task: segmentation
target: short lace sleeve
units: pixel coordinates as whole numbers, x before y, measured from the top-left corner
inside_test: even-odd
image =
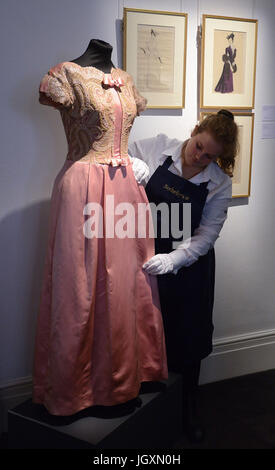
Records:
[[[135,85],[133,83],[133,92],[137,108],[137,113],[138,115],[143,111],[146,109],[147,99],[141,95],[139,93]]]
[[[134,82],[132,76],[128,74],[128,78],[130,82],[130,84],[132,88],[133,93],[137,108],[137,115],[138,115],[143,111],[146,109],[147,99],[141,95],[140,94],[136,87]]]
[[[68,80],[64,67],[61,63],[50,69],[47,74],[45,74],[40,83],[39,90],[39,102],[42,104],[52,106],[58,109],[61,108],[68,108],[72,106],[74,102],[74,96],[72,88]]]

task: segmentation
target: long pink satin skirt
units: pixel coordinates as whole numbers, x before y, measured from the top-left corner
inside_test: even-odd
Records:
[[[50,229],[35,348],[33,387],[33,401],[44,405],[52,415],[69,415],[93,405],[112,405],[128,401],[138,395],[141,382],[167,379],[167,368],[164,335],[156,279],[142,270],[142,264],[154,255],[154,239],[149,237],[120,238],[98,237],[88,238],[84,236],[83,226],[88,217],[82,213],[87,203],[96,202],[102,207],[104,222],[107,196],[113,195],[115,206],[122,202],[132,203],[137,218],[137,203],[148,203],[144,188],[136,183],[131,165],[125,167],[66,161],[55,181],[52,195]],[[121,215],[115,217],[115,222],[120,219]]]

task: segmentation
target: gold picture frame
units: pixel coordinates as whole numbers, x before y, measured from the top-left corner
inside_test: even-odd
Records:
[[[256,57],[257,51],[257,38],[258,20],[254,19],[237,18],[220,16],[207,15],[203,15],[202,34],[201,75],[200,104],[201,109],[223,108],[232,109],[253,109],[255,96]]]
[[[186,49],[187,37],[187,23],[188,15],[184,13],[124,8],[124,36],[123,59],[123,69],[132,75],[136,86],[141,94],[147,99],[147,108],[151,109],[162,108],[174,109],[179,108],[184,108],[185,104]]]
[[[234,198],[249,197],[251,188],[251,175],[252,161],[253,143],[254,121],[254,113],[249,112],[247,113],[243,113],[233,112],[234,118],[239,130],[239,150],[235,162],[234,174],[232,178],[232,197]],[[212,113],[210,112],[201,112],[201,119]]]

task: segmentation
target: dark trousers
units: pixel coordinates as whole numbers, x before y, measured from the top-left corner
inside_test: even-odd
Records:
[[[198,423],[197,404],[197,395],[201,362],[200,359],[196,361],[190,362],[183,365],[181,370],[182,382],[182,410],[183,424],[185,428],[189,429],[193,427]]]
[[[200,359],[193,361],[187,362],[182,365],[182,367],[181,372],[183,384],[183,392],[185,393],[189,393],[196,392],[198,386],[201,363]]]

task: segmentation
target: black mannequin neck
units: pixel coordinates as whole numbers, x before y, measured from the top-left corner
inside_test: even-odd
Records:
[[[113,48],[110,44],[98,39],[92,39],[83,55],[69,62],[74,62],[83,67],[92,66],[104,72],[105,73],[109,73],[114,66],[111,60],[111,56]]]

